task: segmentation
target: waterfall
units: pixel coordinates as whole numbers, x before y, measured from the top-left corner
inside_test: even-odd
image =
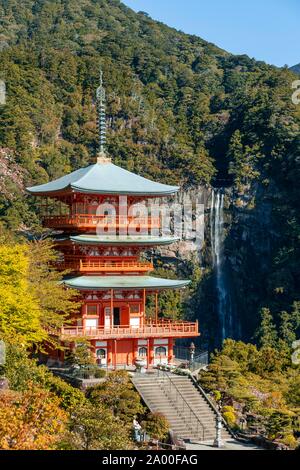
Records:
[[[231,295],[229,285],[230,285],[226,275],[226,270],[224,254],[224,192],[221,188],[216,190],[212,190],[211,198],[210,219],[210,228],[212,255],[212,264],[214,275],[217,298],[217,309],[220,328],[220,338],[222,341],[227,337],[233,337],[233,313]]]

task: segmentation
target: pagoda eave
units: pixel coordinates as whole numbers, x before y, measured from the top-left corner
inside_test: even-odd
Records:
[[[148,246],[169,245],[179,241],[179,238],[177,237],[143,236],[108,236],[106,235],[100,236],[94,235],[70,235],[67,237],[59,237],[55,239],[55,242],[62,244],[68,244],[91,245],[98,245],[121,246]]]
[[[153,197],[160,197],[169,196],[178,192],[180,188],[177,186],[172,186],[155,182],[130,172],[111,163],[103,164],[96,163],[80,169],[53,181],[40,185],[26,188],[27,192],[33,195],[42,195],[55,196],[59,193],[72,190],[77,193],[100,195],[125,195]]]
[[[154,291],[172,289],[177,289],[186,287],[192,282],[189,280],[176,280],[157,278],[150,276],[138,276],[134,275],[122,276],[98,276],[94,275],[92,276],[81,276],[69,279],[65,279],[64,283],[67,287],[76,289],[77,290],[92,291],[112,289],[115,290],[139,290],[144,289],[147,291]]]

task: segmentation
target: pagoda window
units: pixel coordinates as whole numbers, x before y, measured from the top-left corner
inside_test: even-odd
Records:
[[[94,316],[98,314],[98,309],[96,304],[92,304],[94,305],[87,305],[86,308],[86,312],[87,316]]]
[[[97,353],[97,358],[101,359],[105,359],[106,357],[106,350],[101,348],[102,349],[98,349],[96,355]]]
[[[147,357],[147,348],[145,347],[140,347],[138,351],[139,358],[140,357]]]
[[[138,304],[136,305],[130,305],[130,313],[132,314],[141,312],[140,311],[140,305]]]
[[[155,348],[155,355],[157,356],[166,357],[167,353],[167,351],[166,347],[160,346]]]

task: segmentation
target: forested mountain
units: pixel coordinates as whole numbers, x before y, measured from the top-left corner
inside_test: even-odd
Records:
[[[297,65],[290,67],[290,70],[294,72],[295,73],[300,74],[300,64],[297,64]]]
[[[135,13],[117,0],[0,0],[0,78],[6,82],[6,105],[0,105],[0,186],[1,190],[0,213],[4,224],[11,229],[25,228],[32,230],[40,224],[32,199],[24,197],[24,185],[41,183],[87,164],[95,156],[97,143],[95,97],[100,64],[103,68],[107,93],[108,149],[115,163],[151,178],[172,184],[180,182],[185,188],[202,184],[227,185],[233,189],[234,198],[231,204],[237,214],[249,219],[267,201],[271,210],[271,216],[261,235],[269,246],[268,263],[260,257],[249,272],[246,260],[254,259],[247,245],[238,262],[241,267],[238,277],[243,280],[242,295],[250,288],[252,299],[241,314],[251,319],[250,337],[258,323],[259,307],[270,307],[278,328],[284,311],[298,311],[295,302],[300,301],[299,288],[300,277],[299,258],[300,251],[299,200],[299,153],[300,107],[293,105],[291,84],[296,76],[287,69],[279,69],[243,56],[235,56],[195,36],[185,34],[153,20],[143,13]],[[245,235],[242,222],[232,238],[228,227],[228,250],[237,250]]]

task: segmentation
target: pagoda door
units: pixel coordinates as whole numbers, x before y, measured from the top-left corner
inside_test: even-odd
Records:
[[[106,329],[110,329],[112,325],[111,311],[110,307],[105,307],[104,310],[104,326]]]
[[[115,307],[113,310],[113,325],[115,326],[119,326],[120,324],[120,309],[119,307]]]

